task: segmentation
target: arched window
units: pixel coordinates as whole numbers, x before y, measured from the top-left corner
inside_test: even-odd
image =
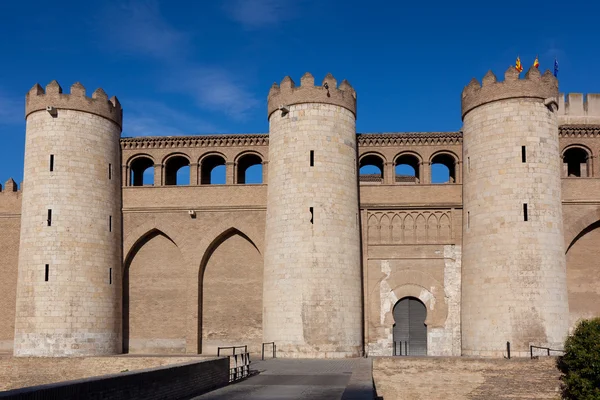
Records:
[[[165,185],[190,185],[190,162],[186,157],[179,155],[168,158],[165,164]]]
[[[200,163],[200,184],[226,184],[226,173],[225,160],[222,156],[214,154],[215,155],[210,155],[202,159]]]
[[[396,159],[394,168],[395,168],[395,183],[412,184],[420,182],[419,169],[419,159],[415,155],[409,154],[403,154]]]
[[[131,161],[129,169],[130,169],[130,186],[152,186],[154,183],[154,161],[148,157],[142,156],[143,157],[138,157]]]
[[[563,177],[589,177],[589,168],[588,164],[589,158],[589,153],[585,149],[577,147],[571,147],[564,151],[563,156]]]
[[[434,156],[431,160],[431,183],[456,183],[456,158],[449,154],[443,153]]]
[[[259,155],[253,154],[245,154],[240,157],[237,163],[237,184],[258,184],[262,183],[262,160]]]
[[[427,355],[427,329],[425,322],[427,315],[427,311],[426,307],[419,299],[412,297],[406,297],[399,300],[395,305],[393,309],[394,324],[393,329],[394,355],[398,355],[423,356]]]
[[[360,183],[383,183],[384,160],[378,155],[370,154],[372,155],[367,155],[361,158],[359,164],[359,179]]]

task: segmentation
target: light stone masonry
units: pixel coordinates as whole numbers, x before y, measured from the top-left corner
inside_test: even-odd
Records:
[[[115,354],[121,352],[121,181],[119,172],[120,156],[120,125],[87,109],[82,110],[55,108],[55,112],[33,110],[27,117],[24,180],[25,190],[23,194],[16,313],[14,354],[18,356],[54,356]],[[60,106],[63,96],[54,81],[49,85],[47,94],[30,93],[28,97],[43,96],[46,106]],[[90,100],[87,104],[95,105],[98,100]]]

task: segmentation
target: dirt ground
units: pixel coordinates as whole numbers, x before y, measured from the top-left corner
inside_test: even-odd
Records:
[[[212,357],[190,356],[129,356],[58,358],[13,357],[9,355],[0,355],[0,391],[51,383],[117,373],[127,370],[131,371],[193,361]]]

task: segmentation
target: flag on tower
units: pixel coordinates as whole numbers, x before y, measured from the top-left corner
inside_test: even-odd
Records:
[[[518,72],[522,72],[523,68],[521,64],[520,57],[518,56],[516,60],[516,65],[515,67]]]
[[[533,64],[534,67],[539,69],[539,62],[537,54]]]
[[[557,77],[558,71],[559,70],[558,63],[557,59],[555,57],[554,68],[554,76]]]

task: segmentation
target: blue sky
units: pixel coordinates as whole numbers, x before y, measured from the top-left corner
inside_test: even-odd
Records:
[[[22,178],[25,124],[23,114],[25,93],[37,82],[44,86],[56,78],[65,89],[78,80],[91,92],[98,87],[119,98],[124,107],[124,136],[237,133],[267,133],[266,98],[270,85],[289,74],[297,83],[304,72],[311,71],[319,83],[328,71],[340,81],[347,78],[358,92],[358,132],[420,131],[452,131],[460,129],[460,92],[473,76],[479,79],[491,68],[500,77],[519,54],[526,70],[538,53],[542,70],[551,69],[555,57],[559,59],[561,92],[600,92],[597,17],[600,5],[591,1],[486,2],[432,1],[427,2],[294,0],[110,1],[37,1],[0,2],[0,137],[0,183],[13,176],[18,183]]]

